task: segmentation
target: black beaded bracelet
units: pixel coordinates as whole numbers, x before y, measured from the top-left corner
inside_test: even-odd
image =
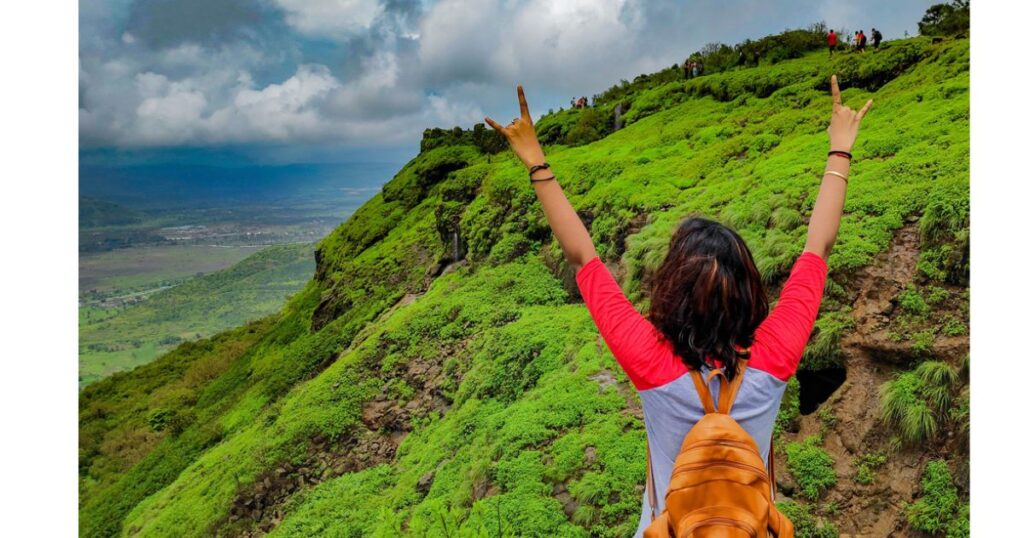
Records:
[[[831,150],[833,151],[829,151],[828,155],[830,156],[835,155],[839,155],[851,160],[852,160],[852,154],[848,152],[840,150]]]
[[[543,163],[538,165],[531,166],[529,169],[529,175],[531,175],[537,171],[543,169],[549,169],[550,165],[546,162]]]
[[[556,176],[552,175],[552,176],[545,178],[537,178],[539,179],[530,178],[531,183],[532,182],[539,182],[552,180],[556,179]]]

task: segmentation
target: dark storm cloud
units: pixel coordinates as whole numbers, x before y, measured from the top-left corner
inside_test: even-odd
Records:
[[[149,46],[161,48],[188,42],[220,45],[224,43],[241,39],[258,40],[285,29],[282,11],[276,7],[265,2],[250,0],[138,0],[131,6],[125,30],[131,36]]]

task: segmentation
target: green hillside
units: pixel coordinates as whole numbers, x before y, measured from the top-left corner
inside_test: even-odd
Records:
[[[288,244],[267,247],[226,269],[187,280],[180,285],[154,293],[141,302],[114,307],[81,306],[79,310],[79,375],[81,384],[87,384],[116,372],[147,363],[184,341],[210,335],[277,311],[288,296],[301,289],[314,270],[313,246],[309,244]]]
[[[315,276],[279,313],[213,337],[184,344],[151,363],[93,384],[80,397],[80,527],[82,536],[235,536],[268,533],[277,536],[630,536],[638,521],[645,467],[643,420],[637,397],[597,334],[521,165],[487,130],[426,132],[422,151],[375,196],[317,246]],[[746,238],[774,292],[800,252],[827,150],[828,76],[838,73],[845,102],[857,108],[871,95],[875,104],[860,132],[842,229],[831,259],[826,302],[805,359],[785,398],[775,444],[784,506],[805,537],[849,534],[905,536],[917,531],[962,537],[968,513],[967,319],[969,152],[969,40],[917,38],[888,43],[880,50],[829,58],[826,50],[756,67],[739,67],[687,81],[673,68],[611,89],[590,109],[553,112],[537,122],[549,162],[628,295],[645,309],[646,277],[660,263],[676,223],[695,212],[728,222]],[[614,108],[621,104],[623,129],[614,131]]]
[[[107,201],[85,196],[79,196],[79,227],[84,229],[134,224],[141,222],[144,217],[138,212],[130,209]]]

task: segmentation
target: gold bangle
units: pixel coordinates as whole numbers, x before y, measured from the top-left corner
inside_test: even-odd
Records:
[[[844,182],[848,183],[848,177],[838,172],[830,170],[824,172],[824,175],[833,175],[838,177],[842,179]]]

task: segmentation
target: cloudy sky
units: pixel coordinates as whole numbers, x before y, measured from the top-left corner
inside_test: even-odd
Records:
[[[81,155],[90,160],[160,155],[189,156],[214,154],[243,160],[324,161],[352,159],[390,148],[415,148],[424,127],[471,126],[487,114],[506,122],[516,110],[514,84],[524,83],[535,114],[567,104],[571,95],[592,95],[623,79],[669,66],[710,41],[731,43],[821,21],[846,29],[878,27],[887,37],[902,37],[906,29],[913,35],[922,13],[934,1],[738,0],[421,0],[96,0],[80,3],[79,120]]]

